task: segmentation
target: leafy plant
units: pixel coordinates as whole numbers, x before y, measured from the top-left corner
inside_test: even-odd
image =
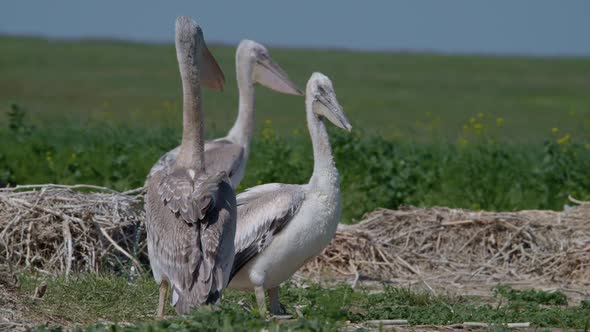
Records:
[[[506,299],[511,302],[527,302],[548,305],[568,305],[567,298],[563,293],[558,291],[550,292],[531,289],[523,290],[514,290],[510,285],[500,284],[495,289],[496,294]]]
[[[537,209],[562,209],[570,195],[583,200],[590,199],[590,151],[583,142],[570,141],[565,148],[554,139],[539,145],[512,145],[486,141],[464,146],[446,143],[422,144],[386,139],[357,130],[351,134],[331,128],[330,137],[336,165],[340,173],[343,212],[342,222],[353,222],[376,208],[397,208],[401,205],[434,206],[494,210]],[[86,183],[106,186],[123,191],[143,185],[148,171],[161,155],[178,144],[179,133],[169,128],[155,128],[149,131],[133,127],[96,124],[88,127],[72,126],[36,128],[33,135],[15,135],[10,128],[0,129],[0,180],[6,184],[55,183]],[[253,141],[245,175],[238,191],[260,184],[273,182],[290,183],[306,183],[313,172],[313,154],[309,138],[303,135],[284,137],[275,134],[268,125]]]

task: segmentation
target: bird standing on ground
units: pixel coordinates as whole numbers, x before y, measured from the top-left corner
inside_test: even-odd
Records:
[[[259,83],[278,92],[294,95],[303,95],[302,91],[290,80],[288,76],[278,64],[273,61],[266,47],[254,41],[244,39],[239,45],[236,51],[236,74],[239,92],[239,109],[236,121],[226,137],[219,138],[205,143],[205,160],[207,172],[225,171],[231,179],[232,186],[235,190],[243,178],[250,149],[250,143],[254,134],[255,92],[254,84]],[[175,162],[181,147],[177,147],[162,156],[149,172],[150,176],[157,171],[168,168]]]
[[[332,83],[328,77],[320,73],[314,73],[307,83],[306,96],[306,109],[308,126],[313,146],[314,164],[313,174],[308,184],[298,185],[273,183],[257,186],[249,189],[237,196],[238,212],[238,221],[235,241],[236,255],[230,278],[229,288],[246,290],[254,288],[258,306],[261,313],[266,313],[265,296],[264,290],[268,290],[273,315],[281,314],[278,292],[280,284],[289,278],[306,262],[320,253],[329,243],[334,236],[341,214],[341,203],[339,174],[333,159],[327,131],[324,122],[326,118],[335,125],[348,131],[352,128],[336,98]]]
[[[218,302],[228,281],[234,257],[234,241],[236,225],[236,207],[235,195],[225,172],[208,173],[204,151],[203,128],[203,111],[201,105],[201,83],[220,91],[224,82],[223,74],[207,47],[200,27],[189,17],[179,17],[176,21],[176,49],[183,89],[183,131],[178,156],[169,168],[156,171],[147,179],[146,212],[146,221],[148,252],[154,278],[160,286],[160,292],[157,316],[163,317],[168,287],[172,290],[172,304],[178,313],[183,314],[203,304],[210,304]]]

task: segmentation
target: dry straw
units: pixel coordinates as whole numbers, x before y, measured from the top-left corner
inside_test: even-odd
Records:
[[[364,221],[353,226],[340,225],[336,237],[323,253],[303,267],[301,272],[308,277],[317,277],[319,271],[355,278],[364,277],[386,280],[420,280],[428,287],[431,280],[444,280],[449,284],[460,284],[468,281],[545,280],[590,285],[590,204],[578,201],[579,206],[567,208],[563,211],[477,212],[448,208],[377,210],[367,215]],[[144,218],[142,188],[122,193],[96,186],[34,185],[0,189],[0,259],[17,268],[52,274],[60,273],[110,271],[134,268],[139,271],[146,267],[145,233],[141,227]]]
[[[338,275],[363,276],[383,280],[419,280],[429,289],[429,282],[442,283],[459,287],[464,283],[475,282],[493,283],[511,281],[541,282],[590,285],[590,203],[578,202],[579,206],[568,207],[562,212],[535,210],[515,212],[476,212],[458,209],[440,208],[403,208],[399,210],[378,210],[368,214],[361,223],[351,226],[340,225],[336,237],[322,255],[307,264],[302,271],[309,276],[316,277],[316,271],[331,272]]]
[[[133,264],[140,271],[142,266],[139,260],[144,249],[140,239],[141,223],[143,219],[141,190],[137,190],[121,193],[102,187],[84,185],[68,186],[48,184],[50,185],[34,185],[0,189],[0,255],[10,266],[50,274],[63,273],[67,276],[72,272],[94,272],[117,269]]]

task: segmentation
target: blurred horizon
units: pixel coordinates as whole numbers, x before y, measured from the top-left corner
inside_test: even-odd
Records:
[[[330,49],[458,54],[557,56],[590,56],[590,45],[587,41],[587,34],[590,29],[590,1],[575,0],[564,3],[541,0],[524,0],[516,3],[504,0],[491,3],[483,1],[451,1],[441,2],[434,0],[406,1],[374,1],[367,7],[351,1],[338,2],[337,7],[330,2],[316,2],[309,0],[301,0],[295,3],[278,3],[268,0],[259,1],[255,4],[220,1],[199,4],[187,1],[168,3],[133,0],[120,3],[114,0],[106,0],[99,3],[79,3],[74,0],[61,0],[46,2],[4,0],[0,14],[0,35],[35,37],[64,40],[108,40],[163,44],[173,43],[175,17],[181,15],[191,16],[203,27],[206,37],[212,44],[235,45],[242,39],[253,39],[270,46],[285,48]]]

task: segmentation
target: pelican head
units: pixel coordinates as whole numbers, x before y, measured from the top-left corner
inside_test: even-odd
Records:
[[[225,83],[225,79],[222,71],[206,45],[202,30],[196,22],[189,17],[185,16],[179,16],[176,21],[176,47],[178,60],[181,64],[181,75],[187,75],[192,76],[191,72],[197,74],[203,84],[212,89],[220,91]]]
[[[239,63],[243,61],[248,63],[252,69],[251,79],[275,91],[287,94],[296,95],[303,95],[303,92],[291,81],[286,73],[271,57],[266,47],[252,40],[244,40],[239,43],[236,55],[236,60],[238,64],[237,69],[240,70]]]
[[[336,97],[332,82],[328,77],[321,73],[315,71],[310,78],[307,84],[307,90],[306,92],[308,101],[311,101],[312,111],[318,116],[327,118],[331,122],[338,127],[346,130],[350,132],[352,127]]]

